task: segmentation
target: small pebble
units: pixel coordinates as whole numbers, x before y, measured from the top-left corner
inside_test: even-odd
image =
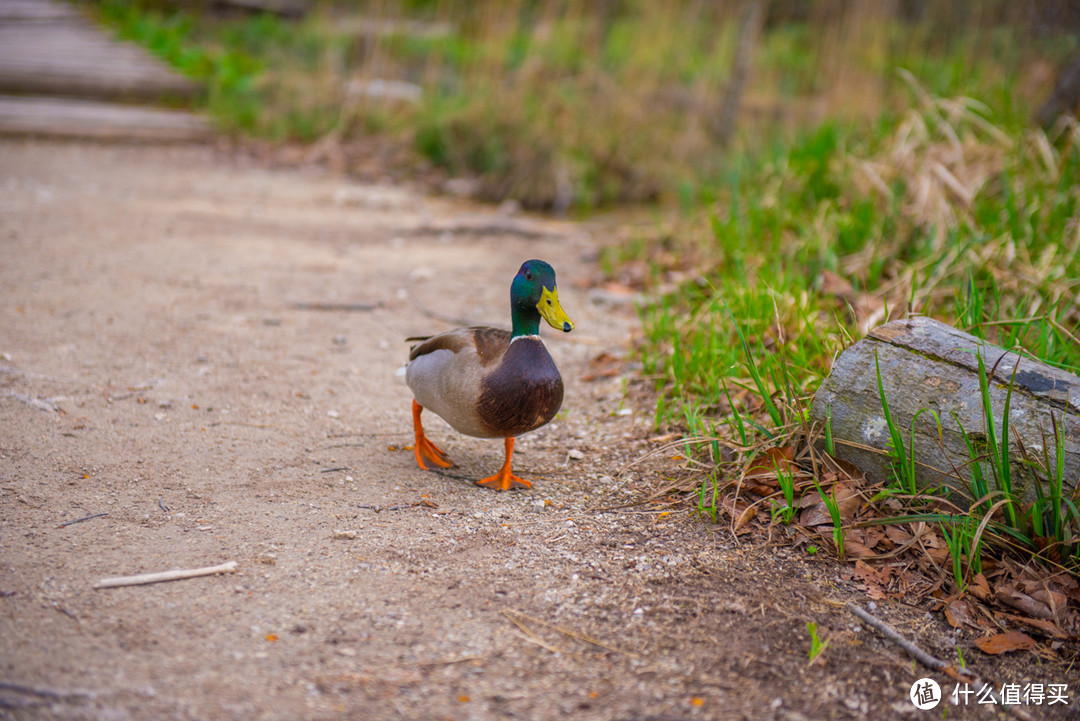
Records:
[[[570,449],[568,453],[569,458],[575,460],[582,460],[585,456],[584,452],[577,449]]]

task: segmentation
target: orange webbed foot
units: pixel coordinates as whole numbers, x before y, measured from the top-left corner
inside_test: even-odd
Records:
[[[454,465],[442,450],[427,438],[424,434],[420,418],[423,408],[414,400],[412,405],[415,437],[414,446],[415,459],[419,468],[423,470],[429,470],[423,461],[425,457],[431,462],[440,467],[448,468]]]
[[[476,482],[478,484],[498,491],[502,491],[520,488],[527,489],[531,489],[531,482],[509,473],[500,473]]]
[[[445,468],[453,467],[453,463],[440,448],[425,437],[422,437],[415,442],[414,450],[418,466],[424,470],[429,470],[423,462],[425,456],[429,461],[438,466]]]
[[[526,489],[531,488],[531,482],[514,475],[511,471],[511,465],[514,443],[514,437],[507,437],[505,441],[505,457],[504,464],[498,473],[490,477],[477,481],[477,484],[499,491],[521,488]]]

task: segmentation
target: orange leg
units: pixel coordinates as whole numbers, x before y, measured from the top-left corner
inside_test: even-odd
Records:
[[[429,470],[422,459],[426,456],[435,465],[447,468],[454,466],[444,452],[424,436],[421,420],[422,407],[414,398],[412,406],[415,436],[414,451],[416,462],[420,469]]]
[[[517,488],[531,488],[531,482],[511,474],[511,464],[515,439],[509,436],[505,441],[505,461],[500,471],[495,475],[476,482],[480,485],[501,491]]]

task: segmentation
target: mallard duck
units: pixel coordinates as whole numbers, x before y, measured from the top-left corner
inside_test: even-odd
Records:
[[[412,409],[415,435],[414,456],[420,469],[428,470],[424,458],[441,467],[453,466],[446,454],[425,436],[420,416],[424,409],[433,411],[461,433],[479,438],[505,438],[505,461],[499,472],[476,483],[497,490],[532,487],[530,482],[512,474],[511,466],[515,437],[547,424],[557,414],[563,399],[563,379],[539,335],[540,318],[561,331],[570,332],[574,327],[559,303],[554,269],[546,262],[534,259],[523,263],[510,286],[512,331],[480,326],[455,329],[424,339],[411,349],[405,379],[414,395]]]

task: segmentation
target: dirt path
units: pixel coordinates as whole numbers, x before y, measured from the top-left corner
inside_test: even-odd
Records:
[[[620,496],[612,472],[647,448],[649,409],[627,406],[621,377],[583,381],[596,354],[626,355],[634,309],[593,304],[582,282],[593,270],[594,241],[575,225],[502,216],[495,211],[419,197],[408,190],[227,165],[205,149],[116,147],[0,141],[0,650],[0,681],[25,688],[0,690],[0,717],[95,719],[399,719],[883,718],[909,714],[908,689],[922,673],[856,626],[840,605],[856,595],[835,565],[794,560],[786,549],[747,549],[685,516],[588,510]],[[536,481],[533,491],[495,494],[461,479],[418,471],[411,456],[410,393],[394,372],[406,356],[405,336],[449,328],[436,315],[507,325],[508,282],[522,259],[547,258],[559,273],[561,297],[578,330],[546,339],[567,381],[565,410],[549,427],[521,439],[514,470]],[[429,430],[470,479],[493,473],[501,461],[501,443],[463,438],[432,417]],[[93,591],[94,581],[112,576],[230,562],[240,564],[235,574],[140,587]],[[891,618],[941,656],[952,654],[938,619],[901,607]],[[816,621],[831,641],[826,665],[808,667],[806,621]],[[375,304],[372,310],[334,311],[297,307],[297,303]],[[62,527],[63,522],[101,513],[109,515]]]

